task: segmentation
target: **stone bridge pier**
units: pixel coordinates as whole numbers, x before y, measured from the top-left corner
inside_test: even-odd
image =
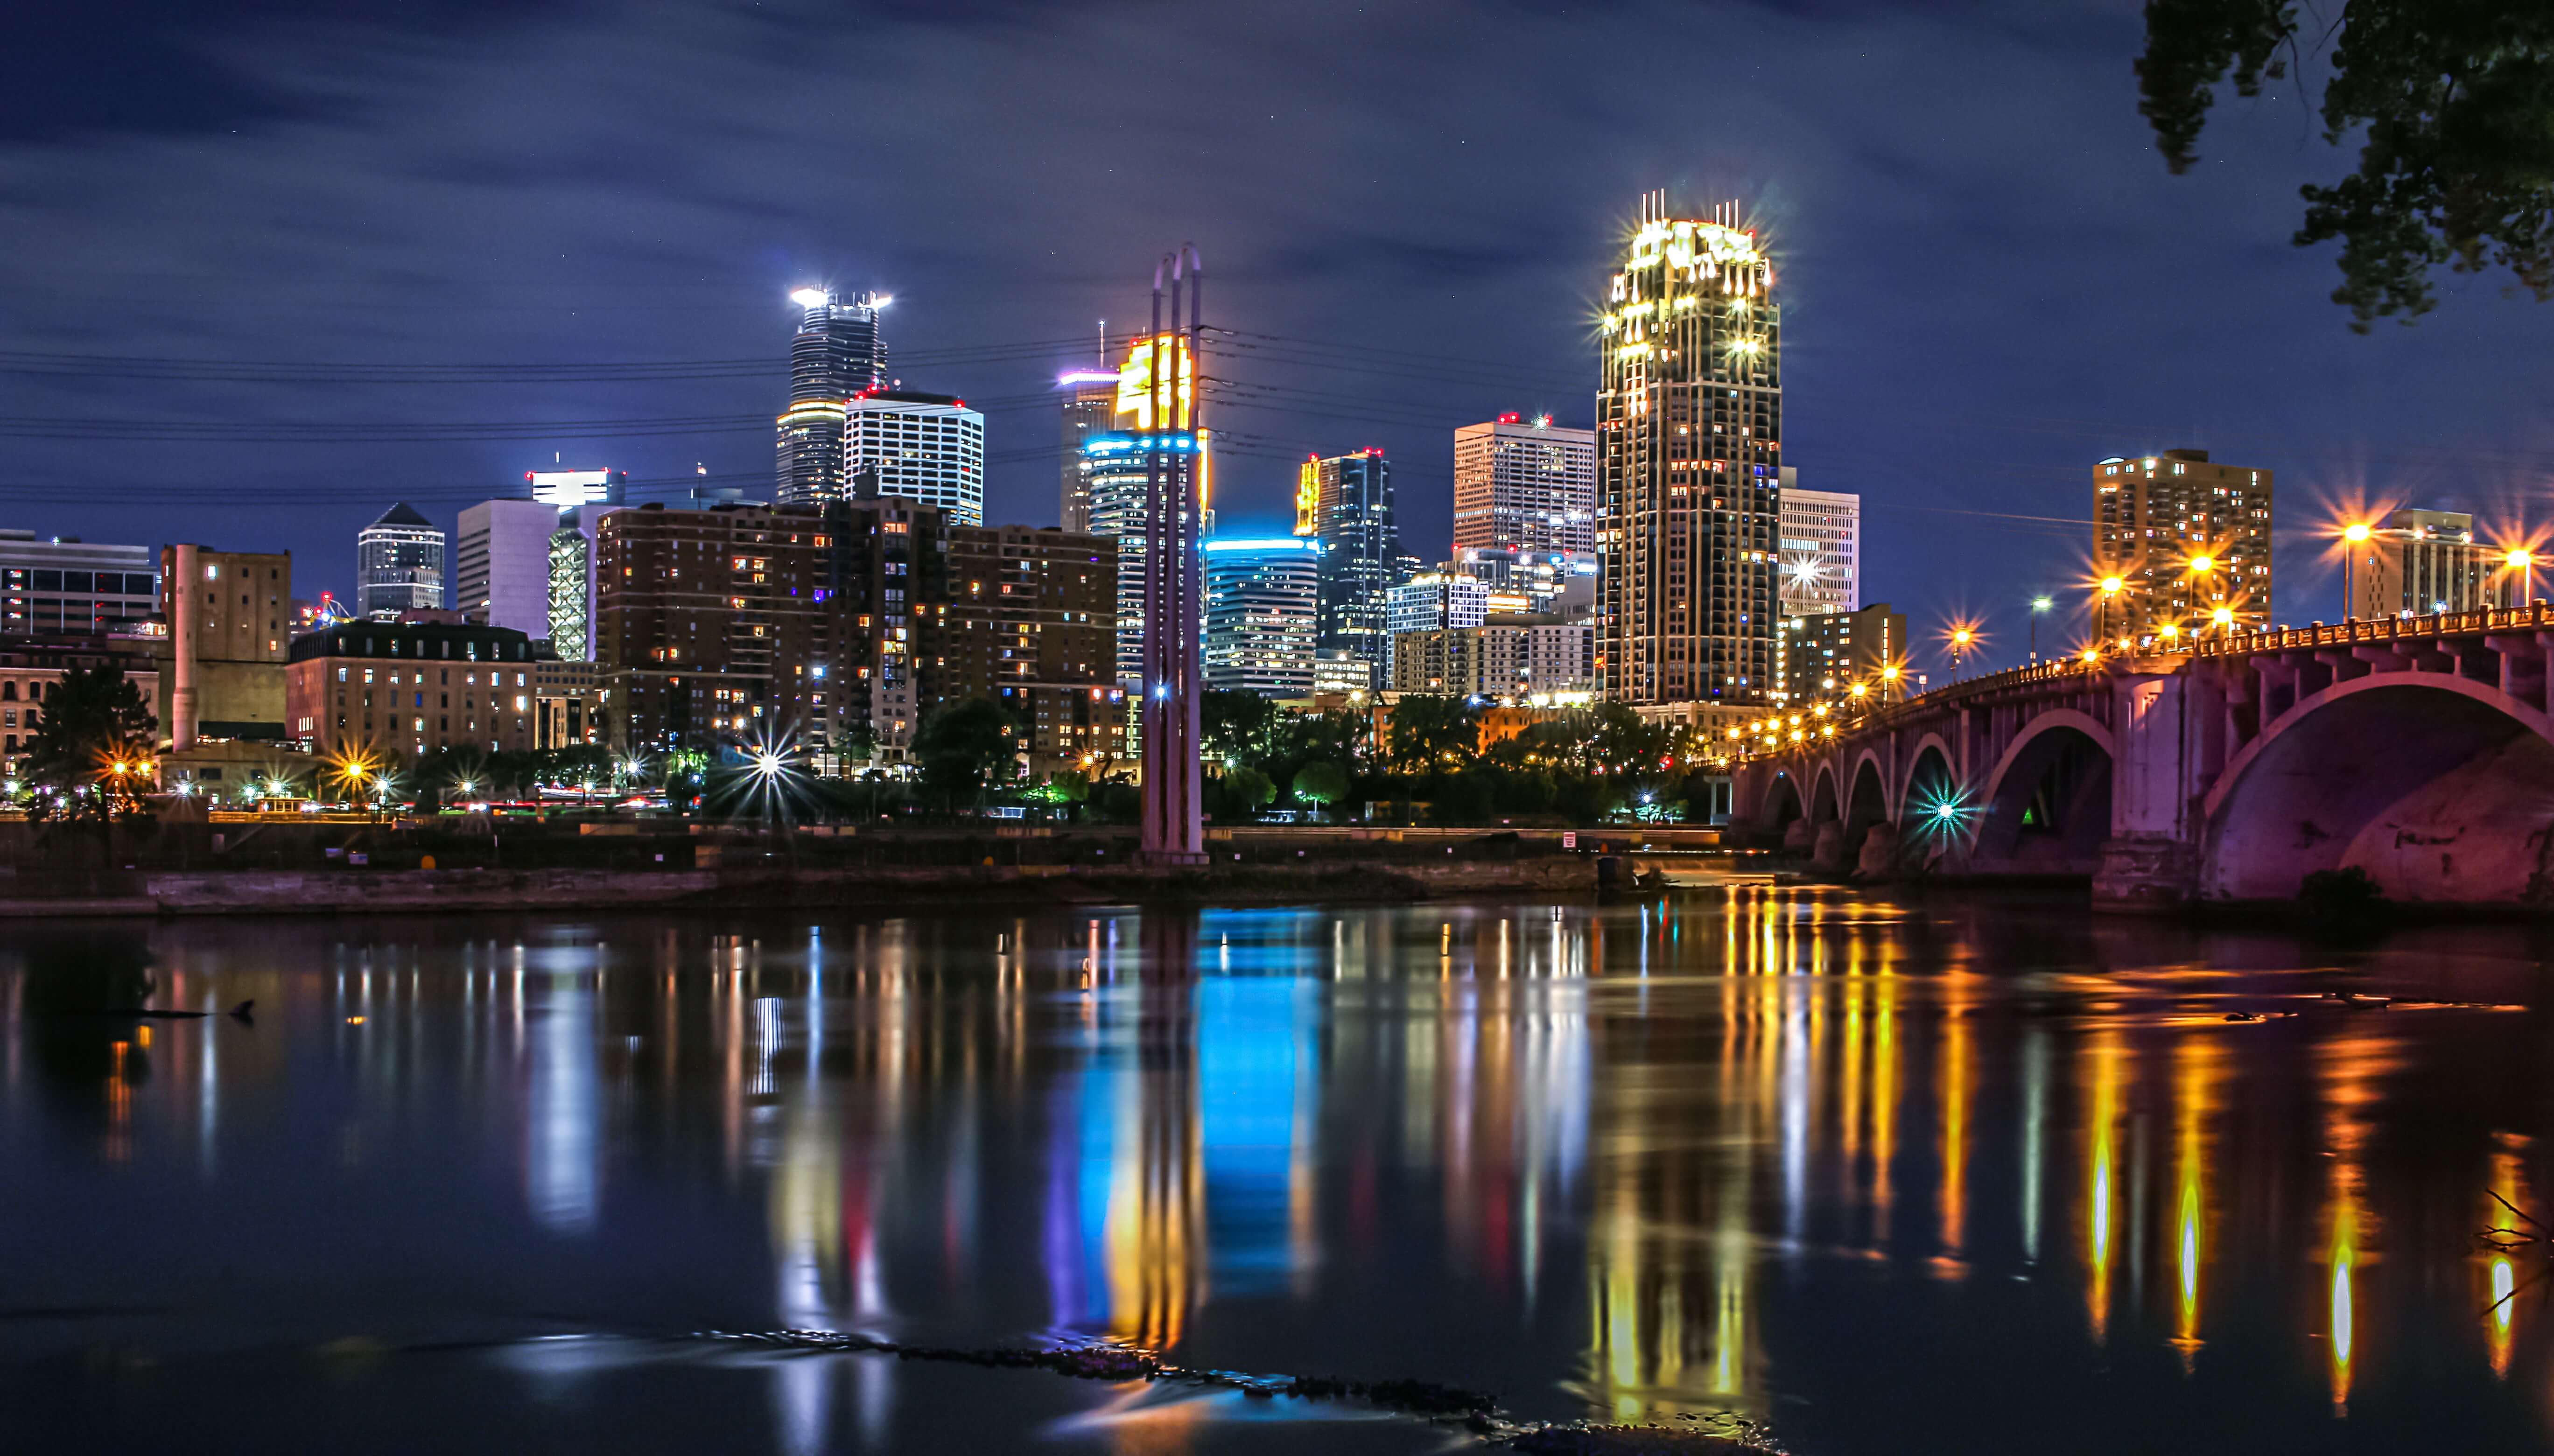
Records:
[[[2236,634],[2183,653],[2040,664],[1951,686],[1853,720],[1791,719],[1735,770],[1734,820],[1773,833],[1826,870],[1875,876],[1913,871],[1987,878],[2060,877],[2090,881],[2098,904],[2125,910],[2291,898],[2314,870],[2359,867],[2398,902],[2554,906],[2554,613],[2534,607]]]

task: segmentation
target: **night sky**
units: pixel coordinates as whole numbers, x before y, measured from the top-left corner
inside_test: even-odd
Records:
[[[2140,6],[1506,3],[634,5],[159,2],[19,12],[0,84],[0,350],[137,360],[0,375],[0,523],[94,539],[291,549],[301,595],[351,588],[354,531],[400,498],[441,522],[551,463],[612,466],[677,500],[689,476],[766,488],[796,284],[890,291],[889,358],[906,387],[956,392],[988,409],[988,520],[1056,520],[1054,377],[1138,320],[1158,254],[1193,239],[1210,269],[1209,321],[1264,337],[1214,371],[1261,388],[1208,422],[1235,436],[1218,482],[1225,531],[1281,522],[1301,453],[1382,445],[1394,459],[1407,548],[1431,561],[1448,551],[1451,427],[1511,407],[1586,424],[1595,381],[1592,317],[1640,191],[1663,186],[1684,216],[1737,197],[1776,248],[1786,338],[1785,455],[1807,486],[1864,494],[1867,599],[1895,602],[1922,640],[1957,614],[1987,617],[1991,660],[2019,658],[2026,599],[2056,588],[2075,613],[2041,641],[2078,635],[2094,461],[2185,444],[2278,472],[2277,618],[2334,617],[2340,586],[2319,531],[2346,501],[2476,509],[2497,534],[2554,522],[2538,486],[2554,460],[2546,308],[2503,293],[2504,277],[2449,279],[2437,313],[2359,338],[2332,302],[2333,249],[2294,250],[2298,184],[2347,168],[2294,88],[2221,104],[2192,175],[2168,177],[2135,105]],[[670,381],[592,378],[638,366],[705,362]],[[334,366],[461,368],[353,382]],[[220,379],[203,362],[291,366]]]

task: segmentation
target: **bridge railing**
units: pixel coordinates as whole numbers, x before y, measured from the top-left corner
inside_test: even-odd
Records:
[[[2362,618],[2336,623],[2314,623],[2304,627],[2265,627],[2198,640],[2183,650],[2197,656],[2227,657],[2287,648],[2382,642],[2547,626],[2554,618],[2547,602],[2539,600],[2518,608],[2490,608],[2406,617]]]

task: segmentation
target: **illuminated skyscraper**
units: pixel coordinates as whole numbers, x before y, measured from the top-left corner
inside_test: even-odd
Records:
[[[1110,370],[1069,372],[1057,380],[1062,396],[1061,425],[1062,460],[1058,516],[1063,530],[1079,532],[1092,530],[1092,495],[1094,460],[1085,448],[1091,436],[1107,432],[1113,427],[1119,377]]]
[[[1348,651],[1369,666],[1371,687],[1381,687],[1389,664],[1388,593],[1411,576],[1413,564],[1401,553],[1388,461],[1379,448],[1352,454],[1307,460],[1300,469],[1296,535],[1313,537],[1321,544],[1321,649]]]
[[[1781,594],[1783,611],[1791,616],[1855,612],[1859,607],[1860,497],[1854,494],[1796,489],[1796,471],[1784,466],[1779,509],[1782,562]]]
[[[846,401],[856,394],[885,387],[885,351],[879,328],[879,312],[890,300],[884,295],[864,292],[843,300],[828,288],[806,287],[789,295],[804,311],[791,348],[790,407],[778,417],[776,499],[782,503],[809,503],[846,497],[844,422]]]
[[[2096,520],[2094,545],[2099,581],[2119,580],[2119,590],[2101,590],[2095,597],[2096,636],[2105,641],[2144,639],[2216,628],[2212,614],[2224,608],[2240,627],[2268,625],[2271,595],[2272,471],[2212,463],[2206,450],[2176,449],[2132,459],[2110,458],[2094,467]]]
[[[1203,672],[1208,687],[1254,692],[1269,697],[1299,697],[1312,693],[1319,596],[1319,546],[1308,538],[1288,538],[1209,541],[1203,547],[1206,624]]]
[[[396,504],[358,534],[357,615],[380,620],[396,620],[403,611],[443,608],[446,536],[406,503]]]
[[[843,498],[867,501],[890,496],[911,499],[940,508],[961,524],[982,525],[984,496],[984,416],[956,396],[905,392],[874,392],[855,396],[846,403],[842,440],[846,487]]]
[[[1623,267],[1611,280],[1600,330],[1597,673],[1605,697],[1635,706],[1692,703],[1753,707],[1773,700],[1778,614],[1781,401],[1779,317],[1771,263],[1753,232],[1741,228],[1735,203],[1716,208],[1713,220],[1671,219],[1662,192],[1645,194]]]
[[[1530,419],[1512,411],[1487,422],[1459,427],[1454,432],[1454,548],[1533,552],[1593,551],[1596,499],[1595,431],[1553,426],[1548,415]]]

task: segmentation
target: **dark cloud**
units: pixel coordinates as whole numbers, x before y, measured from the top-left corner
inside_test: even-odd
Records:
[[[791,285],[813,278],[895,292],[889,339],[899,361],[954,347],[1058,340],[1001,363],[913,368],[913,380],[989,401],[993,516],[1052,520],[1055,429],[1040,390],[1140,314],[1153,258],[1186,238],[1206,252],[1216,319],[1259,334],[1397,353],[1284,365],[1235,355],[1230,370],[1300,392],[1287,411],[1232,410],[1224,497],[1238,516],[1276,515],[1301,451],[1384,444],[1398,462],[1414,550],[1444,550],[1451,426],[1511,406],[1584,419],[1594,377],[1587,322],[1637,193],[1665,185],[1685,208],[1740,197],[1777,245],[1787,316],[1787,452],[1808,483],[1866,494],[1873,594],[1926,618],[2011,606],[2073,575],[2083,533],[1940,509],[2082,515],[2100,456],[2192,442],[2280,470],[2283,521],[2301,525],[2319,493],[2362,490],[2483,504],[2533,491],[2547,461],[2540,312],[2468,280],[2420,327],[2353,339],[2329,303],[2330,258],[2289,249],[2298,182],[2340,167],[2283,95],[2226,108],[2198,172],[2167,178],[2134,110],[2135,0],[2076,7],[1306,0],[1296,4],[442,5],[358,10],[315,3],[170,7],[50,21],[0,89],[0,332],[10,348],[226,359],[505,362],[770,359],[769,376],[649,385],[294,387],[10,378],[0,416],[96,421],[97,441],[0,440],[0,520],[56,532],[289,544],[305,590],[347,585],[353,530],[400,498],[442,519],[557,453],[656,478],[768,471],[767,424],[704,433],[343,445],[118,442],[117,420],[528,422],[769,414],[778,404]],[[2331,590],[2307,541],[2281,556],[2280,611],[2313,616]]]

